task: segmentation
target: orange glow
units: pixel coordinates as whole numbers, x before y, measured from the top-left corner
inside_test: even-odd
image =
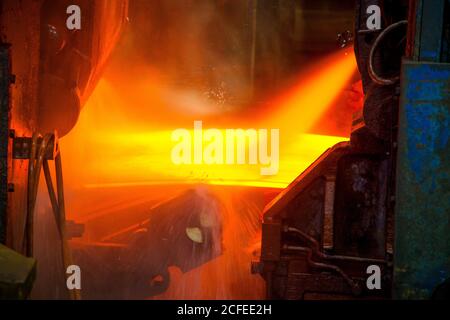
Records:
[[[83,164],[83,173],[89,176],[89,182],[84,185],[88,188],[148,185],[190,183],[206,183],[218,185],[235,185],[269,187],[284,187],[319,156],[326,148],[346,138],[314,135],[308,134],[300,134],[287,146],[282,145],[280,152],[279,173],[273,176],[260,176],[260,166],[247,164],[241,165],[193,165],[176,165],[171,162],[171,149],[174,144],[171,140],[171,131],[155,131],[146,133],[117,132],[105,134],[101,133],[90,138],[90,152],[97,152],[95,161],[88,161]]]
[[[66,186],[70,189],[82,189],[82,196],[69,203],[69,213],[76,214],[76,219],[87,225],[86,239],[107,239],[116,232],[133,226],[133,214],[145,205],[140,216],[148,217],[149,203],[162,201],[173,195],[171,188],[190,188],[197,183],[207,184],[224,204],[222,241],[225,249],[222,255],[200,267],[183,274],[176,268],[170,268],[171,282],[169,289],[157,298],[196,299],[261,299],[264,294],[264,284],[262,278],[249,272],[250,261],[255,258],[260,238],[260,218],[266,199],[274,190],[250,187],[284,188],[328,148],[348,138],[310,134],[310,129],[330,106],[348,83],[356,68],[353,55],[341,52],[317,64],[308,72],[302,74],[298,84],[274,101],[269,108],[252,115],[231,114],[205,102],[198,93],[168,86],[155,71],[143,71],[143,80],[138,79],[133,82],[111,78],[101,80],[81,114],[77,126],[61,141]],[[178,128],[193,129],[193,120],[202,120],[205,128],[218,128],[222,131],[228,128],[280,129],[279,172],[272,176],[261,176],[259,165],[174,165],[171,160],[171,150],[175,143],[171,139],[171,132]],[[108,220],[114,210],[120,209],[125,212],[124,207],[128,210],[118,219],[116,214]],[[90,219],[102,221],[96,227]]]
[[[269,113],[264,115],[271,126],[276,126],[283,130],[285,135],[291,134],[297,132],[308,132],[311,128],[331,105],[339,94],[344,90],[356,69],[356,61],[353,53],[351,54],[347,51],[340,51],[325,60],[317,64],[302,76],[298,84],[285,94],[276,100],[276,106]]]
[[[260,224],[259,217],[263,204],[258,202],[254,192],[238,187],[227,188],[223,187],[210,187],[215,195],[219,198],[224,207],[221,213],[223,221],[222,241],[224,245],[224,251],[220,256],[200,267],[184,274],[178,269],[174,267],[169,268],[171,283],[167,291],[160,295],[154,297],[154,299],[262,299],[264,295],[264,284],[260,276],[250,274],[249,269],[252,260],[257,259],[260,245],[254,247],[260,240]]]
[[[310,127],[314,125],[348,83],[356,67],[353,55],[340,52],[321,63],[301,77],[299,84],[276,100],[270,110],[266,110],[261,117],[231,118],[216,120],[218,116],[211,117],[205,110],[213,110],[214,106],[207,106],[192,93],[175,90],[169,94],[156,76],[150,77],[143,84],[138,83],[132,94],[133,98],[128,105],[121,93],[105,80],[101,80],[82,113],[76,127],[62,142],[66,168],[83,168],[79,170],[65,170],[71,184],[90,188],[105,187],[182,183],[192,184],[201,183],[220,185],[235,185],[284,188],[322,153],[329,147],[347,138],[307,134]],[[171,150],[175,144],[171,139],[171,132],[182,125],[188,129],[192,129],[192,120],[198,119],[203,113],[205,128],[280,128],[279,173],[272,176],[261,176],[258,165],[176,165],[171,162]],[[133,102],[137,105],[141,114],[148,113],[149,118],[155,117],[161,121],[152,121],[148,126],[128,118],[134,107]],[[179,115],[187,96],[187,116]],[[168,120],[172,113],[175,124],[171,124]],[[196,100],[200,107],[192,113]]]

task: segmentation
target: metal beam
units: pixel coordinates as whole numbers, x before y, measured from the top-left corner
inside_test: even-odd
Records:
[[[0,44],[0,243],[6,243],[7,208],[8,188],[8,154],[9,134],[10,94],[11,72],[9,45],[4,44]]]
[[[445,18],[444,20],[446,4],[448,6],[448,0],[420,0],[417,2],[416,13],[416,25],[415,52],[419,61],[440,62],[442,58],[443,52],[445,28]]]

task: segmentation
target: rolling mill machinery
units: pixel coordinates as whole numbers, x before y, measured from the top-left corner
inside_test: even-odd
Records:
[[[83,270],[83,299],[116,299],[167,298],[192,297],[196,284],[199,298],[262,298],[264,286],[267,299],[411,299],[448,298],[450,275],[449,131],[450,83],[450,0],[354,0],[275,0],[221,1],[71,0],[3,0],[0,9],[0,299],[81,298],[81,291],[68,288],[66,270],[74,264]],[[164,175],[144,175],[127,150],[135,152],[147,168],[159,159],[152,148],[147,155],[138,143],[152,144],[152,126],[156,112],[168,112],[167,128],[171,128],[174,113],[184,115],[185,94],[173,98],[177,92],[206,92],[207,108],[224,115],[282,108],[278,104],[270,105],[269,100],[295,82],[309,63],[336,51],[335,32],[350,29],[354,19],[356,29],[338,34],[338,43],[350,62],[349,49],[354,51],[364,96],[364,107],[353,116],[350,140],[333,145],[285,188],[300,170],[294,154],[293,174],[279,187],[237,185],[192,187],[188,179],[180,185],[165,184]],[[81,110],[98,93],[110,108],[116,95],[137,86],[159,67],[162,77],[136,91],[137,101],[122,99],[126,117],[104,127],[115,126],[104,138],[84,123],[85,136],[109,141],[104,150],[124,155],[117,170],[97,145],[79,151],[80,142],[68,154],[65,204],[59,139],[76,130]],[[351,118],[341,96],[321,117],[308,134],[348,136]],[[150,85],[163,88],[171,103],[182,99],[178,108],[141,108],[140,99],[144,100]],[[66,30],[66,8],[75,4],[83,8],[83,29]],[[86,152],[95,164],[91,179],[72,179],[83,174],[73,157]],[[261,211],[264,205],[260,257],[248,268],[251,259],[256,256],[252,235],[259,235]],[[297,101],[286,117],[293,120],[295,134],[299,122],[291,112],[302,104]],[[145,135],[130,138],[137,123],[146,129]],[[105,163],[106,180],[96,176]],[[327,72],[318,85],[323,92],[326,82]],[[209,12],[209,19],[197,19]],[[134,181],[132,167],[140,181]],[[47,205],[39,203],[44,195]],[[125,136],[123,145],[116,142]]]
[[[23,299],[29,297],[36,279],[37,262],[35,258],[36,243],[42,244],[42,239],[34,239],[35,210],[41,173],[44,175],[58,236],[53,240],[57,247],[56,251],[63,257],[63,267],[67,268],[71,263],[71,254],[67,241],[82,234],[83,226],[66,221],[63,185],[61,156],[58,137],[64,136],[75,126],[82,108],[98,82],[106,61],[117,41],[127,16],[128,1],[38,1],[1,1],[0,6],[0,116],[1,120],[0,161],[0,299]],[[66,28],[66,8],[71,5],[78,5],[84,8],[83,32]],[[78,298],[78,294],[74,293],[72,298]],[[54,172],[49,166],[54,163]],[[63,268],[57,268],[63,274]]]
[[[356,6],[355,41],[354,48],[365,96],[363,111],[354,116],[350,141],[337,144],[323,154],[271,202],[264,209],[260,260],[252,264],[252,272],[261,274],[266,282],[266,296],[270,299],[412,299],[447,298],[450,275],[449,131],[450,83],[450,1],[391,1],[358,0]],[[372,268],[380,270],[380,283],[376,288],[367,285]]]

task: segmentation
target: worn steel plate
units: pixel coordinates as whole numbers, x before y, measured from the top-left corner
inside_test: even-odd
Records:
[[[399,119],[396,207],[395,223],[396,227],[394,282],[394,297],[402,299],[423,299],[430,298],[435,288],[446,279],[450,277],[450,149],[449,141],[450,135],[450,64],[427,63],[404,60],[401,83],[401,99]]]

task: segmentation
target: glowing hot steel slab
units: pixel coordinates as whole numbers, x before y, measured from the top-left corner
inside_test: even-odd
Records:
[[[107,138],[102,135],[95,136],[91,142],[96,150],[101,150],[99,157],[104,161],[85,162],[83,169],[86,174],[100,179],[100,183],[87,183],[86,187],[108,187],[132,185],[140,185],[192,183],[206,183],[220,185],[239,185],[269,187],[285,187],[303,170],[313,162],[324,150],[338,142],[346,139],[341,137],[324,136],[307,134],[301,134],[288,146],[281,145],[278,174],[271,176],[260,176],[260,165],[240,164],[229,165],[225,164],[174,164],[171,160],[171,152],[174,145],[171,139],[171,131],[159,131],[146,133],[126,134],[109,134]]]
[[[356,68],[353,56],[339,52],[302,75],[297,85],[256,114],[233,115],[221,114],[213,106],[192,104],[193,100],[185,101],[186,92],[171,91],[154,76],[127,87],[121,87],[105,80],[101,81],[83,111],[75,129],[62,140],[61,146],[64,160],[66,184],[74,200],[68,211],[73,212],[74,218],[85,223],[86,229],[85,241],[100,241],[103,248],[151,219],[152,211],[177,193],[171,189],[195,189],[197,184],[204,184],[222,203],[221,218],[223,253],[200,267],[184,273],[174,266],[169,266],[171,283],[167,290],[155,298],[216,299],[255,299],[262,298],[264,290],[261,278],[250,274],[249,267],[259,248],[261,213],[266,201],[277,193],[277,188],[284,188],[329,147],[348,138],[333,136],[326,136],[307,133],[344,89]],[[261,144],[261,136],[257,134],[255,140],[243,139],[245,156],[227,162],[227,129],[255,129],[254,134],[266,129],[268,140]],[[186,140],[186,145],[189,150],[189,161],[173,161],[174,147],[183,141],[172,138],[175,131],[181,128]],[[261,149],[273,161],[278,160],[274,175],[261,175],[261,169],[269,165],[260,154]],[[214,129],[216,153],[222,148],[222,157],[207,154],[212,142],[204,136],[208,129]],[[196,120],[202,121],[202,139],[196,139]],[[277,158],[271,144],[279,142]],[[177,208],[173,214],[183,216],[185,210]],[[239,150],[239,142],[233,140],[233,150]],[[271,132],[278,132],[278,139],[274,139]],[[133,291],[133,283],[124,283]],[[204,110],[214,110],[212,115]],[[148,250],[144,243],[142,250]]]
[[[192,132],[197,115],[187,114],[182,122],[182,115],[174,113],[174,124],[160,123],[143,126],[128,119],[127,110],[134,107],[125,101],[118,90],[103,79],[98,86],[81,115],[78,125],[62,142],[62,149],[66,159],[66,167],[80,167],[80,171],[65,170],[70,184],[91,187],[108,187],[133,185],[174,184],[184,183],[188,184],[203,183],[221,185],[235,185],[269,187],[285,187],[301,172],[329,147],[347,138],[306,134],[344,89],[356,68],[354,56],[342,51],[322,61],[309,71],[303,74],[297,85],[274,101],[269,109],[263,110],[261,114],[242,117],[206,117],[203,123],[204,129],[219,128],[219,134],[226,135],[225,128],[236,129],[266,129],[269,133],[273,129],[279,130],[279,163],[275,175],[261,175],[262,164],[249,161],[248,143],[245,163],[217,164],[200,163],[186,164],[174,164],[171,154],[176,143],[172,139],[173,131],[179,128],[181,122]],[[173,112],[169,108],[175,94],[165,101],[160,84],[154,79],[145,86],[138,84],[135,95],[142,94],[149,106],[138,105],[139,108],[149,108],[141,112],[152,114]],[[71,171],[77,174],[71,176]]]

